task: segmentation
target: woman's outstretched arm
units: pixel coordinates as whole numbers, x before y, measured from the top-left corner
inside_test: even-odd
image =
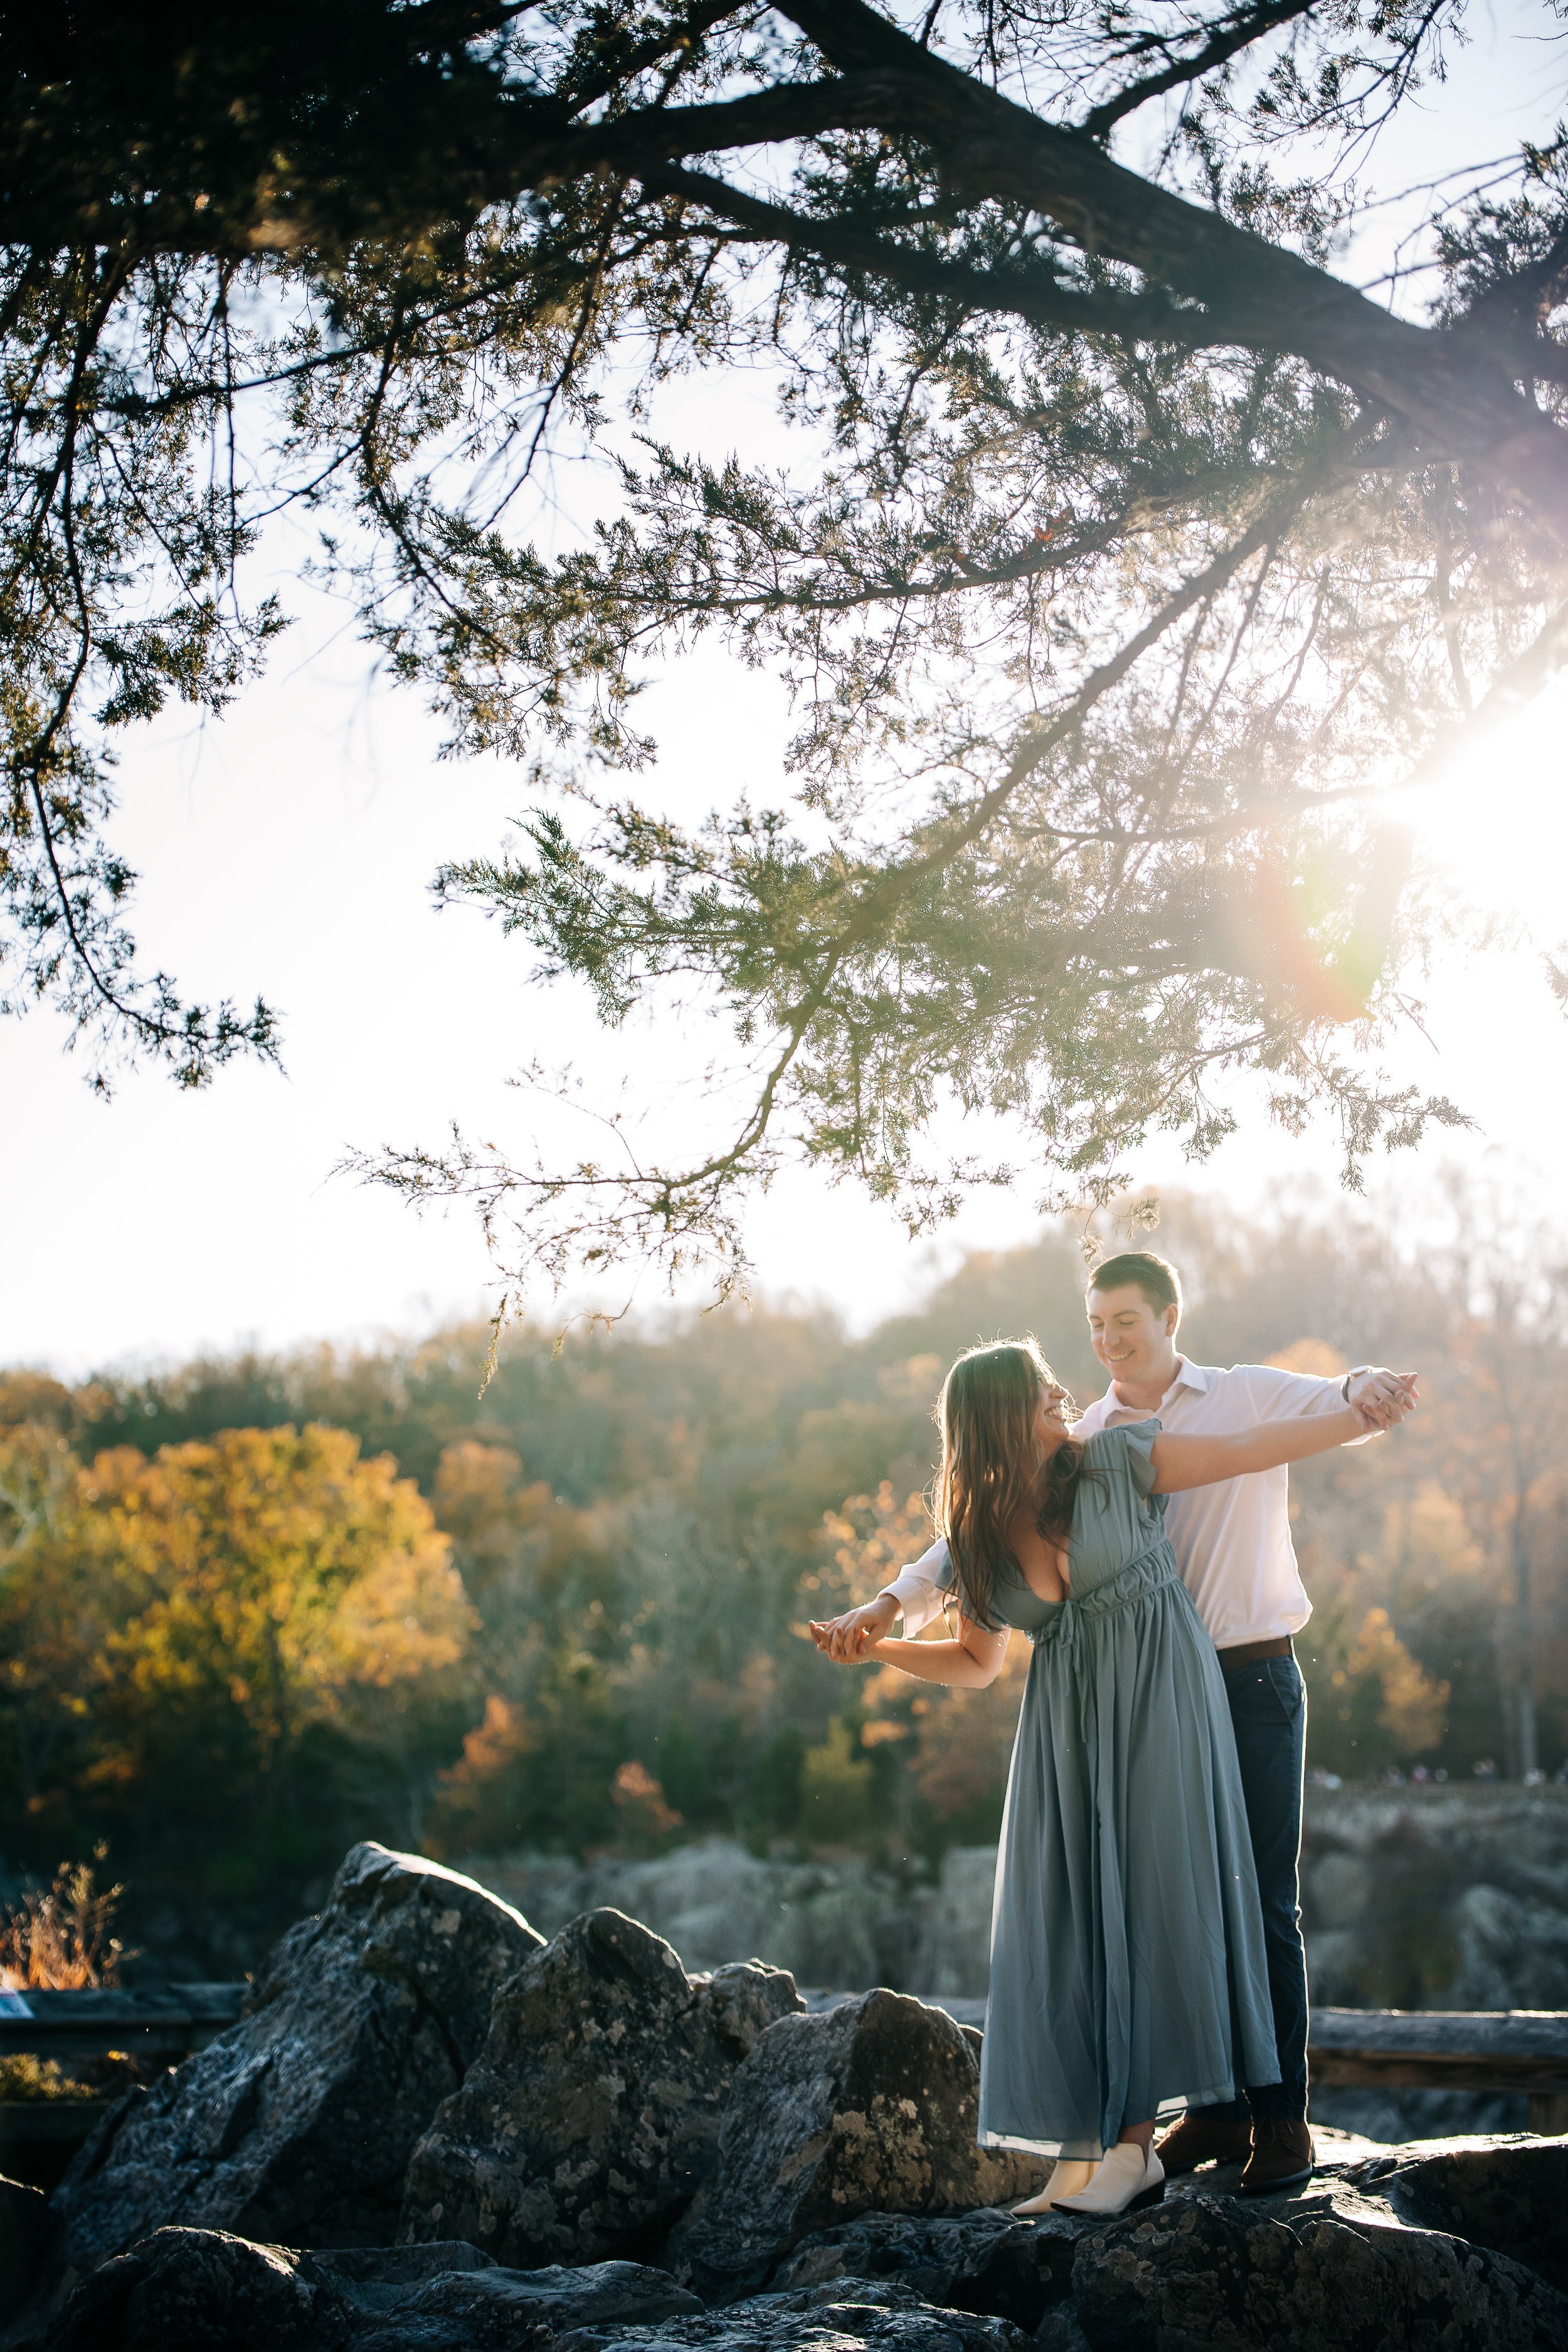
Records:
[[[1342,1445],[1373,1427],[1388,1428],[1407,1417],[1416,1407],[1415,1375],[1405,1375],[1401,1381],[1402,1395],[1373,1411],[1348,1405],[1340,1412],[1303,1419],[1275,1420],[1235,1435],[1182,1436],[1162,1433],[1152,1443],[1156,1494],[1178,1492],[1306,1459]]]
[[[809,1630],[818,1647],[845,1663],[890,1664],[918,1679],[950,1685],[981,1688],[988,1686],[1001,1674],[1008,1640],[1007,1631],[992,1633],[965,1619],[961,1619],[959,1638],[930,1642],[901,1639],[862,1640],[848,1651],[830,1647],[833,1625],[812,1623]]]

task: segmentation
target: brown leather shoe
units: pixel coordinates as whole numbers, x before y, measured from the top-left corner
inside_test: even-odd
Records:
[[[1254,2120],[1252,2127],[1251,2151],[1238,2188],[1243,2196],[1279,2193],[1301,2185],[1310,2179],[1314,2165],[1314,2148],[1306,2121],[1273,2118]]]
[[[1167,2178],[1189,2172],[1199,2164],[1211,2160],[1226,2163],[1245,2163],[1252,2149],[1251,2128],[1248,2120],[1205,2116],[1200,2110],[1188,2113],[1156,2143],[1156,2151]]]

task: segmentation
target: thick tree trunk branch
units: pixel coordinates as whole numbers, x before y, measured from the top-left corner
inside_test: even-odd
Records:
[[[1296,353],[1380,409],[1395,412],[1449,452],[1458,445],[1465,457],[1548,524],[1559,547],[1568,553],[1568,437],[1517,390],[1483,344],[1402,321],[1330,274],[1118,165],[1081,133],[1050,125],[928,52],[861,0],[780,0],[783,9],[846,74],[881,70],[900,76],[907,91],[902,121],[940,152],[944,177],[956,193],[1028,205],[1047,216],[1085,250],[1120,260],[1205,306],[1216,325],[1247,346]]]
[[[683,195],[767,242],[816,257],[832,266],[873,276],[913,294],[952,301],[971,313],[1003,312],[1047,327],[1199,348],[1234,340],[1217,331],[1203,311],[1176,305],[1160,294],[1086,294],[1058,284],[1044,268],[973,268],[895,243],[851,222],[805,215],[750,195],[713,174],[651,164],[636,174],[651,192]]]

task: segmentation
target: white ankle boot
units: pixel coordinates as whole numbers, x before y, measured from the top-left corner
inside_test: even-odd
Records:
[[[1008,2209],[1014,2215],[1027,2217],[1046,2212],[1064,2197],[1075,2194],[1088,2186],[1097,2168],[1093,2161],[1080,2159],[1058,2159],[1045,2189],[1036,2196]]]
[[[1162,2201],[1164,2187],[1164,2170],[1152,2148],[1147,2155],[1134,2143],[1120,2143],[1107,2151],[1087,2186],[1081,2191],[1054,2199],[1058,2210],[1079,2215],[1110,2216]]]

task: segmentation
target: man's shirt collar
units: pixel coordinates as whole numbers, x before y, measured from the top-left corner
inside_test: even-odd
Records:
[[[1207,1392],[1210,1385],[1210,1374],[1206,1369],[1194,1364],[1184,1357],[1178,1357],[1178,1371],[1164,1393],[1162,1402],[1184,1386],[1200,1393]],[[1111,1409],[1120,1412],[1138,1412],[1150,1410],[1122,1403],[1113,1381],[1110,1393]],[[1157,1414],[1160,1407],[1152,1409]]]

